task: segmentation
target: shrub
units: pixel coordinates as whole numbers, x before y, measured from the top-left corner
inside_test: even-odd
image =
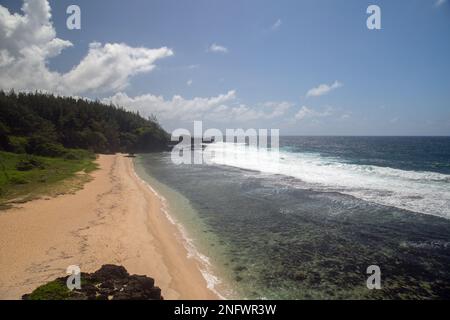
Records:
[[[26,160],[20,160],[16,165],[16,169],[19,171],[29,171],[33,169],[34,167],[31,163]]]
[[[28,297],[29,300],[62,300],[66,299],[70,296],[70,292],[66,285],[63,281],[58,279],[54,281],[50,282],[39,287],[31,293]]]
[[[71,152],[67,152],[64,156],[64,159],[69,160],[79,160],[83,158],[79,158],[81,157],[75,153]]]
[[[41,161],[34,157],[28,157],[28,158],[20,160],[16,165],[16,169],[20,171],[28,171],[37,168],[44,168],[44,164]]]
[[[10,138],[11,152],[15,153],[22,154],[26,153],[26,151],[28,144],[28,139],[25,137],[21,137],[11,136],[10,135],[9,140]]]
[[[66,152],[65,148],[60,144],[53,141],[45,137],[40,136],[36,136],[30,138],[28,142],[27,149],[26,151],[31,154],[34,154],[42,156],[54,157],[58,157],[63,156]]]
[[[20,177],[11,177],[9,180],[10,183],[12,184],[21,185],[26,184],[29,182],[25,179]]]
[[[93,153],[85,150],[79,149],[66,149],[64,156],[64,159],[69,160],[80,160],[85,159],[87,158],[92,159],[93,155]]]
[[[8,136],[9,130],[1,121],[0,124],[0,150],[4,150],[9,151],[11,148],[11,144]]]

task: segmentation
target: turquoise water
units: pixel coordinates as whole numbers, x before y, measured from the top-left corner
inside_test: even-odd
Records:
[[[212,290],[221,297],[226,299],[239,298],[239,296],[227,278],[227,268],[223,267],[226,263],[223,258],[224,254],[216,246],[220,241],[209,229],[192,206],[189,200],[178,191],[162,183],[153,177],[145,164],[146,155],[139,155],[135,160],[135,170],[138,176],[150,186],[161,198],[163,209],[171,222],[175,224],[179,230],[182,237],[180,240],[188,251],[188,256],[193,259],[196,259],[201,267],[202,274]]]
[[[450,140],[445,138],[320,138],[289,137],[281,140],[281,158],[275,172],[274,161],[253,162],[253,149],[233,149],[234,153],[222,153],[223,146],[216,145],[217,156],[211,165],[173,165],[169,153],[139,155],[137,162],[138,174],[154,186],[168,199],[171,214],[186,228],[186,232],[199,252],[209,258],[208,272],[222,280],[222,285],[216,283],[216,288],[226,297],[283,299],[401,299],[408,298],[431,299],[450,297],[450,236],[449,203],[450,181],[448,173]],[[366,286],[368,265],[379,265],[382,276],[382,290],[368,290]]]

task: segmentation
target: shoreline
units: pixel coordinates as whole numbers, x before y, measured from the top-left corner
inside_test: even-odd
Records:
[[[233,294],[233,290],[224,284],[223,279],[217,272],[216,266],[211,263],[211,257],[203,253],[202,247],[198,247],[199,243],[197,237],[192,237],[193,234],[198,235],[179,217],[179,211],[184,211],[185,207],[174,206],[177,201],[174,197],[180,197],[171,193],[176,193],[174,190],[168,191],[169,187],[163,184],[150,175],[145,168],[139,161],[139,156],[134,159],[133,164],[135,177],[159,199],[161,204],[161,210],[168,220],[177,230],[177,237],[184,247],[187,253],[187,258],[196,260],[200,271],[207,284],[208,289],[215,293],[217,298],[224,300],[236,298]]]
[[[151,186],[140,178],[135,171],[132,159],[120,154],[114,155],[100,155],[97,161],[101,167],[90,175],[95,178],[74,194],[67,194],[52,198],[39,199],[23,204],[19,207],[0,212],[0,289],[0,299],[20,299],[21,295],[30,292],[38,286],[66,274],[66,268],[70,265],[79,265],[82,272],[91,272],[108,263],[123,265],[130,273],[146,275],[155,279],[155,285],[161,287],[164,299],[220,299],[221,297],[209,289],[198,261],[194,257],[190,257],[187,248],[180,242],[183,236],[165,211],[163,199]]]

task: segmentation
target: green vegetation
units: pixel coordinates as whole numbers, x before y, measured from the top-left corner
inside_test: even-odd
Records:
[[[20,93],[0,91],[0,209],[9,207],[12,202],[22,202],[44,194],[55,195],[77,189],[90,178],[87,174],[96,168],[94,153],[109,153],[124,152],[129,153],[159,151],[167,148],[169,136],[160,126],[154,118],[145,119],[137,113],[130,112],[118,107],[98,102],[40,93]]]
[[[76,159],[58,158],[54,158],[23,154],[17,154],[6,152],[0,152],[0,208],[7,208],[13,202],[21,202],[36,198],[44,194],[51,195],[55,195],[76,190],[85,182],[90,179],[88,173],[96,169],[95,159],[95,155],[89,152],[82,150],[69,150],[69,154],[73,154]]]
[[[64,300],[68,299],[71,295],[71,291],[67,287],[66,283],[61,279],[57,279],[41,286],[34,290],[27,298],[29,300]]]
[[[81,287],[75,288],[71,291],[67,288],[67,283],[69,276],[58,278],[46,284],[40,286],[31,293],[22,296],[22,300],[162,300],[161,289],[155,286],[155,282],[153,278],[141,275],[130,275],[123,266],[113,265],[102,265],[100,269],[93,273],[80,273]]]
[[[133,152],[144,152],[157,151],[168,148],[169,136],[160,126],[154,117],[146,119],[137,114],[115,106],[103,104],[97,101],[91,101],[66,97],[58,97],[53,95],[40,93],[6,93],[0,90],[0,150],[18,153],[26,153],[51,157],[68,157],[66,148],[75,149],[83,149],[98,153]]]

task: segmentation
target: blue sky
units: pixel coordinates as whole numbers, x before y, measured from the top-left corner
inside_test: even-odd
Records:
[[[206,126],[222,128],[279,128],[282,134],[339,135],[450,135],[450,5],[448,1],[425,0],[372,1],[350,0],[265,1],[257,0],[235,1],[116,0],[100,1],[50,0],[51,14],[50,22],[57,38],[68,42],[59,46],[57,54],[43,54],[40,66],[31,70],[22,84],[16,79],[0,79],[0,87],[30,90],[40,89],[98,99],[119,104],[146,115],[155,114],[166,129],[191,126],[193,120],[204,120]],[[127,46],[110,63],[127,66],[123,59],[134,59],[133,48],[168,49],[157,54],[157,58],[148,58],[153,52],[143,52],[148,68],[130,62],[130,70],[116,70],[123,73],[120,84],[111,84],[111,78],[93,81],[92,86],[74,89],[84,79],[79,73],[67,75],[91,53],[90,58],[111,53],[105,44],[122,44]],[[7,28],[13,27],[3,24],[2,49],[16,59],[9,59],[11,65],[1,64],[10,73],[20,71],[17,61],[33,58],[21,56],[24,44],[7,38]],[[82,15],[81,30],[67,30],[65,9],[71,4],[80,5]],[[381,7],[381,30],[368,30],[366,26],[367,8],[372,3]],[[0,5],[22,16],[22,1],[0,1]],[[90,80],[96,75],[95,62],[78,69],[91,68]],[[33,76],[63,80],[29,81]],[[50,42],[35,42],[47,52]],[[57,83],[69,79],[63,90]],[[47,0],[37,0],[43,5]]]

